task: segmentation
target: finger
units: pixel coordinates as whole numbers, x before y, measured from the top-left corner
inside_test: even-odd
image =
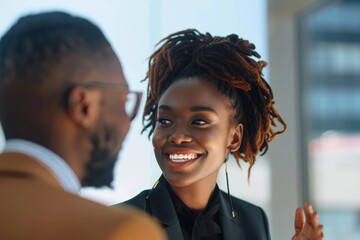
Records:
[[[312,215],[311,218],[311,223],[313,224],[311,224],[313,228],[314,228],[320,225],[319,216],[316,210]]]
[[[310,203],[306,203],[305,207],[305,211],[306,221],[310,226],[314,226],[314,212],[311,204]]]
[[[320,226],[319,216],[317,212],[318,211],[313,211],[312,206],[311,209],[308,211],[310,215],[311,216],[307,216],[307,223],[310,225],[312,229],[316,229],[319,225]]]
[[[304,212],[302,208],[297,208],[296,210],[294,223],[295,231],[295,236],[298,236],[302,230],[305,224],[305,216]]]
[[[319,240],[323,240],[324,239],[323,230],[323,225],[319,224],[313,231],[313,239]]]
[[[311,223],[310,227],[312,228],[312,239],[317,240],[323,240],[323,225],[321,225],[318,217],[318,213],[316,211],[312,213],[311,219]]]

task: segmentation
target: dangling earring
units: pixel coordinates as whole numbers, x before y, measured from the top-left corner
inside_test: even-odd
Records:
[[[230,205],[231,209],[231,214],[234,219],[235,216],[235,211],[234,211],[232,202],[231,197],[229,185],[228,172],[227,164],[229,155],[228,155],[225,161],[225,172],[226,178],[227,192]]]

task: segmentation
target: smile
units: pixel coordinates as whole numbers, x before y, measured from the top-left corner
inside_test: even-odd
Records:
[[[170,161],[174,162],[179,163],[190,161],[195,159],[198,158],[198,154],[191,153],[189,154],[169,154],[169,157]]]

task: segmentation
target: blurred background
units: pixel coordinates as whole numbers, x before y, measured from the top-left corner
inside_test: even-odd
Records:
[[[296,208],[310,201],[320,214],[320,219],[325,227],[326,240],[360,240],[360,0],[221,0],[135,0],[131,1],[119,0],[76,0],[40,1],[0,0],[0,36],[22,15],[47,10],[62,10],[88,18],[99,25],[109,39],[122,62],[130,87],[145,92],[146,84],[139,82],[144,78],[147,68],[147,58],[154,50],[155,44],[170,33],[188,28],[196,28],[202,32],[209,32],[213,35],[226,35],[234,33],[254,43],[258,52],[269,64],[265,72],[265,77],[273,88],[277,108],[288,125],[288,131],[271,143],[268,153],[259,158],[252,170],[250,181],[247,180],[247,165],[242,163],[242,170],[231,160],[229,167],[231,194],[259,205],[265,209],[269,218],[272,238],[278,240],[290,240],[293,234],[293,219]],[[126,200],[152,185],[161,174],[153,155],[151,144],[146,134],[140,135],[142,118],[136,117],[119,157],[112,189],[82,189],[82,196],[109,205]],[[225,189],[225,173],[221,171],[218,181],[221,188]],[[3,134],[0,128],[0,151],[4,144]]]

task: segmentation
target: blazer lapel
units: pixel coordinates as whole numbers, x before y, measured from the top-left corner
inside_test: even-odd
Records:
[[[245,239],[244,233],[241,227],[241,225],[239,221],[239,217],[241,217],[235,211],[235,217],[232,217],[231,210],[231,209],[228,198],[224,196],[224,195],[221,191],[220,194],[220,210],[219,208],[220,214],[220,223],[223,234],[223,239],[226,240],[234,240]]]
[[[172,199],[169,193],[163,176],[161,176],[158,183],[151,191],[148,196],[147,200],[150,208],[146,211],[149,211],[151,215],[155,217],[163,226],[170,240],[183,240],[182,232],[178,218],[176,212],[172,203]]]

